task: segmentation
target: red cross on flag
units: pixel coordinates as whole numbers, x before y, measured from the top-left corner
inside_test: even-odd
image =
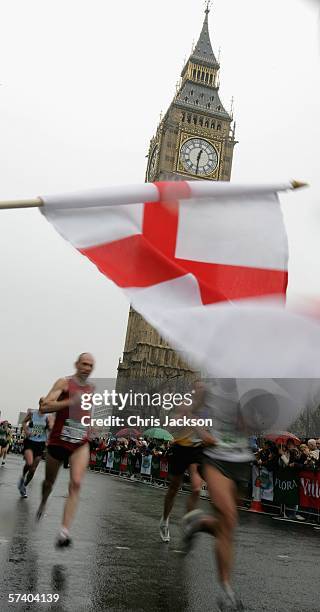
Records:
[[[239,186],[229,183],[195,181],[188,182],[154,183],[42,198],[44,205],[42,212],[59,233],[95,264],[100,271],[124,290],[133,306],[144,317],[176,348],[185,352],[189,361],[211,375],[237,377],[313,377],[318,369],[320,342],[320,327],[317,322],[288,311],[284,303],[287,281],[288,246],[277,192],[291,189],[291,184],[268,186]]]

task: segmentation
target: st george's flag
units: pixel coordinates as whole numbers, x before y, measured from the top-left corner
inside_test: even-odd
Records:
[[[201,181],[187,182],[153,183],[55,196],[42,197],[44,204],[41,211],[58,232],[124,291],[133,307],[197,368],[205,371],[208,376],[246,378],[315,378],[320,374],[320,325],[317,320],[289,310],[284,303],[288,278],[288,243],[278,196],[279,192],[291,189],[291,184],[253,186]]]

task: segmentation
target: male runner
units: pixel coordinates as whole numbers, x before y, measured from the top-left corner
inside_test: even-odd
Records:
[[[28,497],[26,490],[26,488],[32,479],[43,455],[45,448],[48,434],[50,427],[48,415],[42,414],[38,411],[33,411],[29,410],[22,423],[23,430],[25,434],[24,445],[24,457],[25,463],[21,477],[18,482],[18,487],[21,497]]]
[[[82,353],[75,363],[76,371],[73,376],[58,379],[46,397],[40,399],[40,413],[47,413],[56,412],[56,418],[48,442],[45,479],[42,486],[42,498],[37,514],[39,520],[43,513],[49,496],[61,465],[68,459],[70,464],[69,493],[64,508],[62,524],[56,543],[56,547],[68,547],[71,543],[69,532],[70,526],[75,514],[82,480],[89,463],[89,429],[81,424],[81,418],[88,413],[82,411],[80,399],[82,393],[93,393],[93,387],[87,380],[94,367],[94,359],[90,353]]]
[[[182,523],[185,539],[186,548],[189,548],[194,535],[198,532],[206,532],[216,537],[216,546],[215,551],[221,591],[218,600],[218,610],[222,612],[243,610],[243,604],[237,600],[231,586],[231,572],[233,564],[233,551],[234,533],[237,521],[237,493],[242,489],[247,489],[253,456],[249,448],[243,417],[241,413],[235,379],[219,379],[206,386],[204,403],[208,410],[213,421],[213,425],[209,432],[203,432],[203,438],[206,445],[203,450],[203,460],[201,472],[207,484],[210,498],[215,510],[216,518],[197,510],[186,514]]]
[[[184,474],[187,469],[189,470],[191,485],[191,494],[188,498],[187,503],[187,510],[190,512],[195,509],[200,495],[202,485],[202,481],[197,468],[201,461],[203,441],[190,427],[178,427],[170,432],[174,435],[174,443],[171,449],[171,454],[169,463],[170,481],[169,487],[165,496],[163,514],[161,518],[159,526],[160,536],[163,542],[170,542],[169,521],[169,516],[173,507],[175,498],[181,486]],[[200,405],[203,395],[203,388],[198,380],[194,385],[197,395],[191,407],[183,405],[175,410],[174,417],[177,418],[183,416],[193,416]]]

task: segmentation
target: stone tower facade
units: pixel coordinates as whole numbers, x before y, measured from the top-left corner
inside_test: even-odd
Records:
[[[174,99],[157,127],[156,133],[150,142],[146,175],[146,181],[206,180],[229,181],[231,176],[233,153],[235,143],[235,126],[232,115],[224,108],[219,95],[219,72],[220,66],[214,54],[210,40],[208,23],[209,9],[207,5],[202,29],[198,41],[184,67]],[[139,314],[130,308],[123,358],[119,361],[117,387],[126,386],[130,380],[145,379],[170,380],[178,377],[193,378],[195,373],[181,358]]]

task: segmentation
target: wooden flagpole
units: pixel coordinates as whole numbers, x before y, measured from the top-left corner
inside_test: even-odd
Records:
[[[14,209],[35,208],[39,208],[44,206],[44,202],[41,197],[37,197],[32,199],[27,199],[7,201],[0,201],[0,210],[7,209]],[[291,183],[291,189],[297,189],[302,188],[308,186],[308,183],[301,182],[294,180]]]
[[[14,200],[8,201],[0,201],[0,210],[3,209],[15,209],[32,208],[36,207],[38,208],[43,206],[44,204],[43,200],[39,197],[31,199]]]

